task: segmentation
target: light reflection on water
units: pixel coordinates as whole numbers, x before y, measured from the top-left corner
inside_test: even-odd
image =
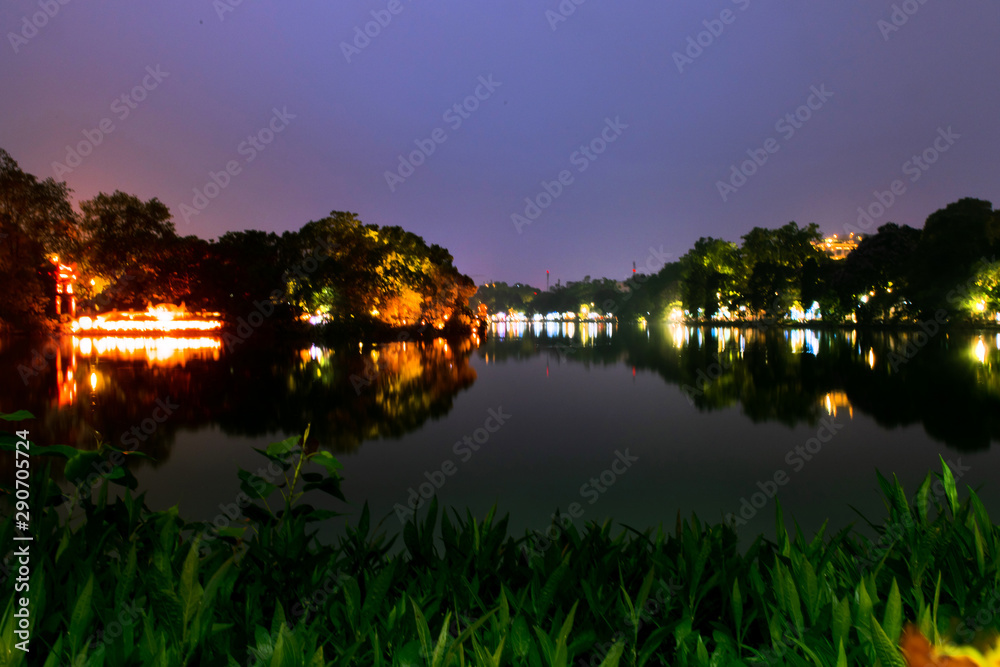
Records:
[[[988,416],[1000,406],[1000,334],[967,332],[881,331],[734,326],[700,327],[677,323],[647,324],[615,330],[608,324],[545,322],[530,328],[510,328],[487,340],[479,354],[494,363],[503,360],[505,349],[515,350],[520,358],[528,348],[539,354],[553,353],[571,363],[618,362],[623,370],[645,369],[657,372],[669,385],[677,385],[699,410],[710,411],[739,406],[755,420],[777,420],[788,424],[809,423],[822,414],[853,417],[858,406],[888,426],[917,422],[932,423],[934,436],[963,449],[986,447],[1000,435]]]

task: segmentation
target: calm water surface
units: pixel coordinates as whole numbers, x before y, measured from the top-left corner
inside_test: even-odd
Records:
[[[31,426],[34,441],[93,447],[95,430],[106,440],[147,451],[156,462],[140,461],[134,469],[150,505],[158,509],[177,504],[190,519],[213,519],[239,492],[236,468],[256,469],[264,459],[252,449],[300,432],[311,423],[312,439],[341,458],[350,514],[366,501],[391,533],[408,501],[434,489],[442,503],[484,515],[494,503],[511,515],[511,528],[544,530],[556,510],[575,513],[577,524],[608,519],[640,528],[674,524],[678,513],[714,520],[733,514],[749,517],[740,529],[750,536],[773,529],[774,503],[765,496],[776,490],[786,511],[811,533],[827,518],[837,527],[859,519],[850,506],[881,519],[875,470],[897,474],[910,490],[944,457],[994,512],[1000,515],[1000,336],[995,332],[940,334],[708,328],[543,323],[494,328],[485,340],[346,346],[335,348],[282,346],[225,348],[219,339],[61,339],[58,344],[9,339],[0,343],[0,367],[7,382],[0,390],[0,410],[30,409],[38,418]]]

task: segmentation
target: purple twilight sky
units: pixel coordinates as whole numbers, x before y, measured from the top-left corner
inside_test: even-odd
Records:
[[[0,144],[29,172],[68,181],[76,200],[119,189],[169,205],[179,233],[212,238],[233,229],[288,230],[337,210],[356,211],[364,222],[401,226],[451,250],[458,268],[480,282],[497,279],[544,285],[546,268],[563,281],[597,276],[625,277],[633,265],[657,271],[666,254],[676,260],[702,235],[736,240],[753,226],[818,222],[826,233],[839,233],[899,179],[889,210],[873,219],[921,226],[928,213],[966,195],[1000,202],[996,157],[1000,132],[1000,2],[931,0],[780,3],[752,0],[670,3],[614,3],[604,0],[485,3],[391,0],[327,3],[244,0],[141,2],[74,0],[7,0],[1,5]],[[528,222],[526,197],[548,206]],[[742,165],[748,176],[731,174],[755,153],[760,163]]]

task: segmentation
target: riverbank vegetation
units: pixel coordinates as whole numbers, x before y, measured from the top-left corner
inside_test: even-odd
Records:
[[[232,329],[262,326],[269,329],[303,328],[306,320],[334,331],[378,335],[399,329],[415,335],[452,330],[468,334],[472,320],[467,302],[476,289],[473,281],[456,269],[449,251],[399,227],[365,224],[353,213],[334,211],[329,216],[281,234],[252,230],[227,232],[214,241],[178,235],[169,208],[155,198],[145,201],[124,192],[100,193],[73,210],[66,184],[49,179],[43,181],[21,170],[12,157],[0,148],[0,284],[11,286],[0,294],[0,326],[33,329],[55,326],[58,263],[74,269],[77,276],[72,295],[81,314],[130,309],[144,310],[149,303],[185,304],[191,310],[221,312]]]
[[[491,313],[529,317],[553,314],[610,315],[621,321],[656,320],[782,321],[871,324],[915,322],[922,319],[977,324],[1000,324],[1000,214],[990,202],[968,198],[953,203],[929,216],[922,229],[887,222],[869,235],[844,231],[845,238],[823,239],[816,223],[801,227],[793,221],[773,230],[756,227],[741,237],[741,243],[703,236],[679,261],[665,263],[656,273],[637,273],[626,280],[606,279],[560,283],[547,291],[524,284],[488,283],[480,287],[472,302],[474,309],[482,302]]]
[[[479,287],[456,269],[449,251],[399,227],[364,224],[355,214],[341,211],[282,234],[253,230],[227,232],[213,241],[177,234],[170,209],[156,198],[145,201],[126,192],[101,193],[73,208],[67,184],[25,173],[8,153],[0,149],[0,283],[17,287],[0,292],[0,328],[53,328],[60,319],[56,310],[58,260],[77,272],[72,294],[80,313],[91,314],[163,303],[184,304],[190,309],[221,313],[231,330],[250,330],[254,319],[273,331],[307,330],[306,321],[325,327],[327,333],[374,339],[411,338],[444,333],[469,334],[474,318],[469,303],[479,314],[597,318],[631,322],[647,319],[853,323],[904,323],[930,319],[977,324],[1000,323],[1000,214],[990,202],[965,198],[929,215],[922,229],[887,222],[874,233],[835,241],[846,258],[834,259],[818,225],[790,222],[775,229],[753,228],[736,243],[719,238],[703,237],[681,259],[623,280],[609,278],[561,283],[546,291],[529,285],[490,282]],[[650,257],[659,266],[664,256],[661,249]]]
[[[155,512],[145,506],[126,465],[129,455],[107,446],[87,453],[66,447],[33,447],[33,468],[48,456],[64,459],[66,477],[79,485],[69,494],[43,474],[32,476],[30,533],[33,537],[28,596],[31,618],[30,661],[16,648],[15,589],[19,566],[6,545],[0,646],[4,664],[173,665],[610,665],[904,665],[898,641],[909,623],[940,647],[948,640],[985,649],[1000,624],[1000,531],[972,490],[961,495],[946,464],[909,496],[897,481],[878,477],[887,512],[868,532],[854,526],[810,536],[788,532],[777,504],[775,540],[758,537],[747,547],[738,525],[679,518],[669,531],[590,524],[581,529],[558,519],[546,530],[519,538],[509,535],[506,518],[491,512],[481,519],[432,506],[390,537],[374,526],[366,508],[352,508],[343,538],[328,546],[314,536],[317,524],[342,518],[309,503],[323,493],[342,501],[338,462],[303,438],[294,437],[261,450],[264,466],[255,473],[241,470],[242,491],[210,522],[186,522],[175,508]],[[0,526],[4,545],[15,544],[12,514]],[[13,450],[13,437],[4,434],[2,448]]]

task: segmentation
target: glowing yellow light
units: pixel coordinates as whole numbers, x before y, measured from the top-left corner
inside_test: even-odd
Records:
[[[91,279],[90,281],[90,285],[93,286],[97,285],[96,284],[96,280],[95,279]]]
[[[154,307],[150,306],[146,311],[139,313],[129,312],[100,315],[93,319],[85,315],[73,323],[73,330],[92,330],[114,332],[160,332],[205,331],[222,328],[222,321],[215,319],[205,319],[219,317],[220,313],[190,313],[172,305],[162,305]]]
[[[986,347],[984,341],[981,336],[975,349],[975,354],[980,363],[985,363],[986,357]]]
[[[976,309],[980,312],[984,312],[986,308],[986,304],[985,301],[979,301],[976,305]]]
[[[870,349],[869,351],[868,358],[867,356],[868,363],[871,368],[874,368],[875,362],[875,357],[873,349]]]
[[[96,390],[98,379],[96,372],[92,372],[90,376],[90,384],[92,388],[92,389]]]

